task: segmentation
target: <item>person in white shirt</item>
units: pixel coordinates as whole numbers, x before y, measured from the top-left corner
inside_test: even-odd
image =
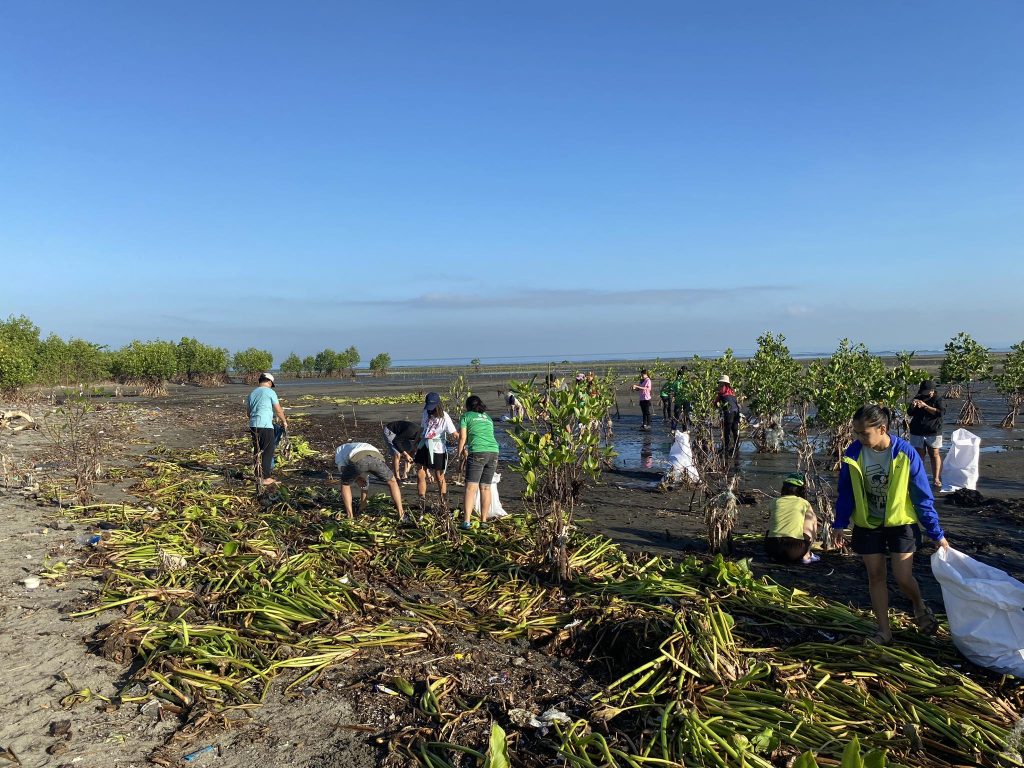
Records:
[[[425,404],[421,420],[421,437],[414,459],[417,466],[417,491],[421,504],[425,504],[427,489],[427,472],[431,472],[438,486],[440,501],[444,507],[447,503],[447,485],[445,477],[448,457],[446,444],[458,436],[458,431],[449,414],[443,410],[439,394],[431,391],[426,397]]]

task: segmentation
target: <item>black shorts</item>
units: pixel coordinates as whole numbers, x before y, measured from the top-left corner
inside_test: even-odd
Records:
[[[419,466],[441,472],[446,472],[448,456],[447,452],[435,453],[432,454],[427,446],[423,446],[418,449],[414,457],[415,464]]]
[[[865,528],[858,526],[853,526],[851,545],[854,552],[860,555],[869,555],[905,553],[914,553],[920,542],[920,530],[917,524],[907,524],[899,526],[881,526],[877,528]]]
[[[467,460],[465,474],[465,483],[491,484],[497,467],[498,457],[498,452],[469,453]]]
[[[789,537],[771,537],[766,534],[764,544],[767,555],[776,563],[793,563],[800,562],[811,550],[812,542],[806,535],[801,539]]]

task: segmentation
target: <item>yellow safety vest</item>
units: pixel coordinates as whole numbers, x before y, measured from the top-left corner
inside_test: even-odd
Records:
[[[854,501],[852,520],[853,525],[865,528],[875,528],[881,525],[889,527],[918,523],[917,514],[909,494],[910,458],[901,451],[892,459],[888,482],[885,517],[881,524],[869,522],[867,495],[865,488],[862,462],[863,450],[857,460],[844,456],[843,461],[849,469]]]

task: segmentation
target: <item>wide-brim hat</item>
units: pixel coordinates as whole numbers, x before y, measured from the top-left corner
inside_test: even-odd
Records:
[[[731,385],[730,377],[727,375],[723,375],[719,378],[718,383],[721,384],[727,384]]]

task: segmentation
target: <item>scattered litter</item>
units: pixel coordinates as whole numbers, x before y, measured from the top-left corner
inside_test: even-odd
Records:
[[[39,578],[34,576],[30,576],[23,579],[22,581],[26,589],[30,590],[34,590],[39,587],[41,582]]]
[[[186,755],[184,755],[182,759],[187,762],[193,762],[200,759],[207,754],[215,753],[217,749],[215,745],[208,745]]]
[[[393,689],[388,687],[381,684],[375,685],[375,690],[378,692],[393,696],[400,696],[399,692]]]

